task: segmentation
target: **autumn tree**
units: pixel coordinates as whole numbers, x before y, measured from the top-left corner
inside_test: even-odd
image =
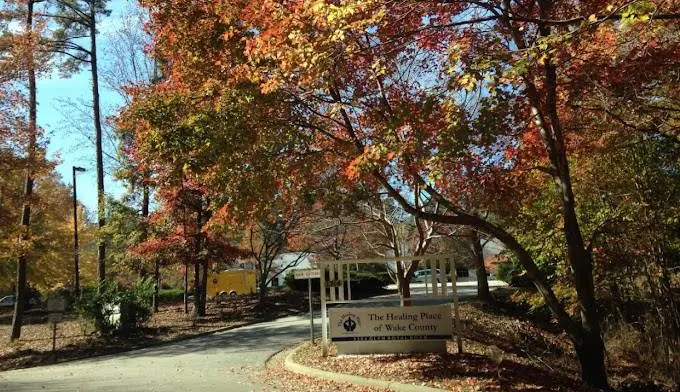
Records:
[[[232,146],[212,157],[213,146],[197,145],[182,155],[211,159],[188,166],[207,184],[229,190],[230,203],[246,209],[262,208],[263,195],[250,193],[238,197],[234,184],[256,178],[248,171],[268,165],[273,173],[292,173],[283,184],[248,189],[314,190],[332,176],[344,176],[343,187],[369,184],[377,195],[385,192],[413,216],[442,224],[468,226],[502,242],[516,257],[575,346],[585,382],[593,386],[608,387],[603,343],[593,281],[593,257],[578,215],[570,158],[580,151],[592,150],[590,138],[577,123],[584,112],[578,99],[591,79],[611,82],[630,72],[635,87],[654,79],[638,71],[649,66],[661,72],[677,49],[677,34],[672,34],[677,4],[659,1],[610,2],[540,0],[520,2],[506,0],[439,2],[350,1],[339,4],[316,1],[289,2],[267,1],[228,3],[200,3],[177,0],[162,3],[141,2],[152,10],[151,28],[155,35],[155,51],[167,60],[168,90],[202,92],[199,102],[183,119],[170,119],[193,135],[212,135],[211,143],[230,134],[245,154],[223,166]],[[532,231],[513,220],[538,197],[546,178],[554,184],[552,211],[557,217],[565,264],[578,302],[576,318],[568,313],[521,239]],[[258,114],[281,105],[264,117],[249,116],[245,124],[249,139],[238,128],[207,122],[229,113],[243,113],[241,108],[232,106],[237,88],[258,102]],[[446,212],[422,212],[410,196],[419,188]],[[651,126],[633,130],[673,136],[672,122],[657,116],[649,119]],[[237,179],[202,174],[217,167],[238,167],[246,173]],[[503,226],[482,217],[481,210],[503,218]],[[276,124],[284,130],[273,137],[262,124]],[[604,116],[611,107],[601,105],[592,109]],[[258,85],[261,93],[253,93],[252,84]]]
[[[102,121],[100,103],[97,46],[97,17],[101,15],[105,16],[111,13],[106,8],[107,0],[51,0],[48,10],[42,16],[51,20],[56,27],[53,31],[52,37],[47,42],[47,47],[49,51],[63,56],[64,61],[61,65],[62,72],[67,74],[76,70],[85,65],[89,65],[92,81],[92,110],[95,133],[96,165],[98,198],[98,224],[100,229],[104,228],[106,215],[105,209],[106,201],[104,186],[104,173]],[[106,243],[100,239],[98,246],[98,275],[101,283],[106,279]],[[89,38],[89,45],[82,45],[80,39]]]
[[[434,223],[411,215],[402,210],[393,200],[388,198],[377,197],[359,204],[360,215],[368,221],[360,226],[365,241],[374,254],[384,258],[414,256],[424,256],[432,251],[431,246],[436,239],[443,237],[436,229]],[[407,299],[411,298],[410,285],[415,273],[419,269],[421,260],[417,259],[409,262],[398,261],[387,264],[388,271],[396,282],[402,298]],[[439,206],[435,203],[426,210],[437,210]],[[408,300],[404,304],[411,304]],[[417,204],[421,205],[422,200]]]
[[[34,201],[34,183],[41,159],[39,145],[39,131],[37,123],[37,100],[36,75],[41,67],[36,63],[42,59],[39,53],[41,28],[36,22],[35,9],[35,0],[8,2],[0,15],[4,26],[7,30],[13,21],[23,26],[20,32],[4,31],[1,49],[0,80],[5,88],[21,80],[27,81],[27,100],[25,110],[29,116],[25,120],[15,115],[18,91],[14,89],[3,91],[10,100],[4,104],[9,112],[9,119],[3,116],[0,121],[10,121],[9,125],[5,122],[1,127],[9,127],[9,132],[19,136],[13,140],[19,141],[25,161],[25,170],[26,174],[23,189],[23,198],[21,218],[21,231],[18,244],[16,282],[16,301],[12,325],[11,340],[19,339],[21,333],[22,317],[26,291],[27,255],[26,249],[30,248],[31,232],[31,207]]]
[[[161,75],[154,59],[150,57],[146,50],[151,41],[150,37],[144,30],[143,26],[148,18],[143,8],[129,6],[125,9],[120,28],[107,35],[108,43],[106,50],[106,54],[109,60],[102,68],[102,78],[107,87],[117,92],[126,104],[129,104],[131,97],[130,91],[140,87],[148,86],[161,80]],[[126,181],[128,185],[127,203],[139,203],[139,241],[145,241],[149,234],[149,222],[150,206],[152,198],[152,175],[149,170],[137,162],[134,155],[135,143],[135,135],[124,128],[115,128],[115,138],[118,145],[115,174],[116,178]],[[155,283],[155,289],[153,303],[154,310],[157,310],[158,303],[157,299],[160,288],[160,260],[154,260],[152,270]],[[146,275],[148,269],[146,265],[141,265],[139,271],[142,275]]]
[[[189,272],[190,265],[194,268],[193,286],[194,296],[194,314],[201,317],[205,316],[207,299],[207,284],[208,270],[218,263],[229,263],[240,257],[248,257],[248,252],[232,244],[233,233],[232,228],[217,216],[213,219],[213,213],[209,204],[198,189],[184,185],[176,191],[160,187],[162,206],[152,215],[149,237],[136,245],[127,247],[131,253],[141,257],[148,262],[165,266],[183,264],[185,287],[185,312],[187,311]]]
[[[273,282],[277,281],[278,277],[286,274],[292,268],[298,265],[310,255],[312,246],[299,238],[304,234],[300,232],[303,216],[299,213],[294,212],[286,216],[280,214],[272,219],[263,219],[252,224],[247,228],[242,240],[243,247],[249,250],[250,257],[252,257],[258,273],[258,282],[260,299],[264,298]],[[281,260],[280,256],[287,251],[292,253],[293,257]],[[305,247],[301,249],[296,249],[295,242]]]

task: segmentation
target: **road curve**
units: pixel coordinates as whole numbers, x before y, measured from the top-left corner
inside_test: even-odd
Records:
[[[273,354],[286,347],[301,341],[309,336],[309,317],[285,317],[271,322],[261,323],[170,344],[123,353],[28,369],[0,372],[0,391],[214,391],[245,392],[267,390],[255,377],[264,367],[265,361]]]

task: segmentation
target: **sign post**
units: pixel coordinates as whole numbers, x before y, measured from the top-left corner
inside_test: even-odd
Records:
[[[294,276],[296,280],[307,279],[308,283],[308,296],[309,302],[310,324],[310,335],[311,343],[314,344],[314,317],[313,312],[312,295],[311,280],[314,278],[320,278],[320,269],[303,269],[294,271]]]
[[[65,298],[61,297],[53,297],[48,299],[47,303],[48,317],[48,321],[52,327],[52,351],[55,361],[56,359],[56,339],[57,323],[61,321],[64,312],[66,307],[66,303]]]
[[[460,327],[459,302],[457,287],[457,272],[455,259],[451,257],[451,277],[453,293],[454,315],[454,325],[456,337],[457,349],[459,354],[463,353],[462,341]]]
[[[310,323],[310,332],[311,342],[313,346],[315,344],[314,340],[314,325],[313,320],[314,316],[313,315],[312,296],[311,281],[311,277],[309,277],[308,280],[308,297],[309,301]]]

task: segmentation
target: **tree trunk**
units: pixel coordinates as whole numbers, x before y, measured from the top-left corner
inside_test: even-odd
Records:
[[[581,339],[574,342],[576,353],[580,363],[582,378],[588,385],[603,389],[609,389],[606,369],[605,364],[605,351],[604,344],[599,332],[597,333],[587,333]]]
[[[581,339],[576,339],[574,343],[577,350],[581,350],[580,358],[582,369],[582,380],[590,386],[605,389],[609,388],[604,360],[605,356],[594,290],[592,258],[590,252],[586,249],[575,209],[576,202],[573,190],[564,134],[561,123],[557,105],[558,99],[558,84],[557,67],[550,57],[544,62],[542,87],[543,97],[539,95],[535,82],[531,79],[527,80],[527,93],[532,106],[532,113],[551,163],[553,178],[561,196],[565,238],[567,246],[567,261],[571,271],[579,303],[581,319]],[[539,5],[539,13],[542,19],[550,18],[554,5],[554,1],[541,1]],[[551,36],[551,26],[539,24],[539,34],[544,37]]]
[[[203,217],[202,202],[199,201],[196,218],[195,257],[194,261],[195,265],[195,306],[196,304],[195,311],[197,315],[202,317],[205,316],[205,298],[203,295],[205,291],[203,286],[207,284],[207,260],[201,262],[201,257],[200,255],[202,247],[202,231]],[[200,274],[200,267],[203,263],[203,275]]]
[[[148,238],[148,219],[149,215],[150,193],[148,183],[143,182],[142,197],[141,214],[143,219],[142,224],[142,231],[141,240],[143,241]],[[154,313],[158,312],[158,298],[160,287],[160,282],[159,261],[155,259],[153,266],[153,270],[154,292],[152,302]],[[142,266],[142,270],[145,271],[145,266]],[[145,172],[145,178],[147,175]],[[139,274],[144,276],[145,274]]]
[[[201,287],[201,305],[199,314],[202,316],[206,316],[207,298],[207,290],[208,268],[208,263],[206,259],[203,262],[202,274]]]
[[[102,134],[98,80],[97,54],[96,43],[96,21],[95,2],[90,0],[90,18],[89,22],[90,26],[90,41],[91,45],[90,52],[92,83],[93,105],[94,124],[96,135],[96,161],[98,201],[98,226],[101,235],[101,230],[105,225],[105,198],[103,161],[102,142]],[[106,244],[101,238],[98,243],[97,262],[97,272],[98,280],[100,284],[105,280],[106,274],[105,258],[106,256]]]
[[[77,194],[76,169],[74,166],[72,176],[73,174],[73,212],[74,234],[74,294],[79,297],[81,293],[80,288],[80,278],[79,255],[78,226],[78,217],[77,198]]]
[[[581,350],[579,357],[582,368],[582,379],[588,385],[605,389],[609,388],[604,362],[604,346],[600,333],[600,326],[595,303],[591,256],[585,247],[575,210],[575,200],[570,175],[564,136],[557,107],[558,97],[557,91],[558,87],[557,67],[552,56],[544,60],[542,71],[537,68],[536,73],[542,73],[539,85],[534,78],[535,72],[528,73],[525,77],[526,94],[530,102],[532,119],[538,129],[551,164],[550,171],[560,193],[562,205],[565,238],[567,245],[567,261],[571,270],[580,308],[581,318],[581,326],[573,325],[567,331],[577,350]],[[503,21],[513,36],[513,40],[519,50],[523,50],[528,46],[516,27],[511,23],[509,2],[506,2]],[[551,18],[555,2],[551,0],[538,1],[540,19],[547,20]],[[549,37],[551,33],[551,26],[544,23],[538,23],[538,34],[542,37]],[[567,319],[560,323],[564,325],[572,324]]]
[[[259,274],[258,285],[259,288],[258,293],[258,301],[261,303],[265,298],[268,291],[267,283],[268,279],[268,273],[272,266],[266,267],[267,263],[265,260],[264,265],[260,263],[258,265],[258,276]]]
[[[477,296],[480,300],[489,301],[492,299],[489,289],[486,267],[484,262],[483,245],[482,247],[480,236],[478,231],[472,231],[472,240],[473,254],[475,261],[477,280]]]
[[[594,289],[591,254],[586,250],[576,217],[570,183],[568,188],[571,198],[565,198],[564,216],[565,224],[565,235],[567,242],[568,259],[579,302],[581,323],[583,334],[582,340],[574,342],[582,368],[582,378],[585,383],[591,386],[604,389],[609,389],[605,364],[604,342],[601,336],[601,330]]]
[[[403,306],[410,306],[413,304],[412,303],[409,280],[408,281],[406,277],[399,277],[399,282],[401,294],[403,299]]]
[[[397,261],[396,263],[397,271],[396,271],[398,287],[402,300],[402,306],[411,306],[412,304],[410,289],[410,281],[407,277],[407,272],[405,271],[401,262]]]
[[[200,311],[201,304],[200,275],[200,264],[198,260],[194,260],[194,284],[193,288],[194,302],[194,307],[193,312],[195,317],[197,316],[201,316]]]
[[[36,88],[36,79],[33,52],[34,47],[28,49],[27,65],[29,89],[29,120],[28,129],[29,133],[28,156],[29,160],[25,182],[24,193],[24,204],[22,210],[21,221],[22,231],[20,239],[22,243],[30,240],[30,227],[31,203],[34,182],[33,173],[35,162],[35,153],[37,141],[37,111]],[[13,341],[20,338],[24,308],[26,289],[27,257],[23,250],[22,250],[17,263],[17,269],[15,303],[10,340]],[[33,12],[34,0],[29,0],[27,4],[26,27],[26,33],[32,36],[33,30]],[[31,37],[31,43],[33,43],[33,37]]]
[[[159,261],[154,261],[154,285],[153,308],[153,312],[156,313],[158,312],[159,304],[158,305],[159,299],[158,300],[159,295],[159,292],[161,284],[160,279]]]
[[[184,303],[184,313],[188,315],[188,283],[189,285],[188,276],[188,271],[189,265],[188,260],[185,260],[184,267],[184,291],[183,295]]]
[[[188,289],[189,281],[188,277],[189,275],[189,258],[186,254],[184,257],[184,297],[183,295],[184,301],[184,313],[188,314],[188,297],[189,287]],[[182,216],[183,236],[185,240],[188,240],[187,233],[187,225],[186,208],[184,205],[182,211]]]

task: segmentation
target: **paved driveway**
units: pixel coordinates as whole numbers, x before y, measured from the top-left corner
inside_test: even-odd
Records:
[[[284,348],[306,339],[309,335],[309,316],[285,318],[170,344],[118,354],[35,368],[4,372],[0,372],[0,391],[172,391],[219,391],[238,392],[259,391],[266,390],[257,379],[264,367],[265,362],[271,355]],[[476,293],[476,282],[459,282],[458,287],[461,298],[472,296]],[[425,284],[412,284],[412,291],[416,297],[425,292]],[[491,281],[490,287],[503,286],[503,282]],[[316,319],[315,323],[319,337],[320,320]],[[388,302],[399,296],[383,296]]]
[[[0,391],[195,391],[219,391],[240,392],[265,390],[256,378],[268,357],[285,347],[303,340],[309,336],[309,317],[287,317],[276,321],[249,326],[171,344],[124,353],[48,366],[5,372],[0,372]],[[316,320],[315,325],[319,327],[320,321]]]

